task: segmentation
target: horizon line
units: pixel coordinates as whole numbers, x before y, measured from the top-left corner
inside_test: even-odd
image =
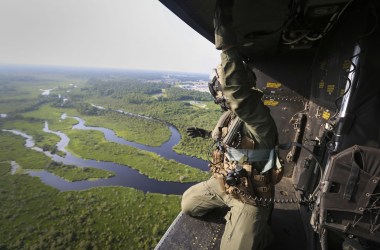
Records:
[[[195,74],[208,75],[208,73],[202,72],[188,72],[184,71],[168,70],[145,69],[131,68],[114,67],[86,66],[64,65],[39,64],[27,64],[5,63],[0,63],[0,69],[5,68],[3,67],[26,68],[55,68],[79,70],[79,69],[92,70],[99,70],[120,71],[138,71],[145,72],[143,71],[157,72],[172,73],[191,74]]]

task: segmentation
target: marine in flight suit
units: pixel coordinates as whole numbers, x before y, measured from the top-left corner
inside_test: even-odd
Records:
[[[235,38],[231,35],[232,19],[231,15],[232,1],[217,1],[215,28],[216,48],[222,50],[221,57],[221,63],[217,68],[217,76],[211,90],[217,103],[221,104],[226,111],[212,132],[197,128],[188,128],[188,135],[194,137],[212,137],[219,145],[213,154],[214,159],[211,168],[213,175],[209,180],[199,183],[191,187],[183,194],[181,206],[183,212],[192,216],[201,216],[215,208],[226,206],[230,208],[226,216],[226,226],[221,241],[220,249],[264,249],[271,241],[273,237],[270,227],[268,223],[272,209],[271,205],[261,205],[244,198],[241,194],[235,192],[241,189],[252,196],[269,198],[274,196],[274,184],[279,180],[274,180],[272,175],[276,167],[265,170],[268,165],[268,160],[258,159],[252,161],[252,155],[259,151],[270,152],[275,148],[277,141],[277,128],[268,108],[261,102],[262,92],[255,88],[255,80],[240,55],[237,48],[233,46]],[[228,183],[228,172],[235,171],[243,165],[245,174],[239,185]],[[236,118],[241,121],[236,133],[232,135],[232,142],[228,145],[223,144],[223,139],[228,137]],[[231,150],[240,152],[251,152],[239,159],[230,154]]]

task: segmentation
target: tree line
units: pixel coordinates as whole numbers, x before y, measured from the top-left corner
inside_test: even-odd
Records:
[[[107,80],[92,78],[88,82],[87,86],[80,89],[86,93],[88,97],[94,96],[103,97],[108,97],[116,99],[121,99],[127,103],[136,104],[150,104],[156,101],[183,101],[187,100],[208,101],[212,100],[211,94],[192,90],[179,88],[167,83],[149,83],[142,81],[130,79],[120,80],[113,80],[107,79]],[[152,95],[159,95],[154,98],[152,98]]]

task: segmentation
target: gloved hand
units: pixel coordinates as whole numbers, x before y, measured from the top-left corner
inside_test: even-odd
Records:
[[[236,34],[232,26],[233,22],[232,10],[234,2],[234,0],[217,0],[216,3],[214,17],[215,41],[215,45],[217,50],[222,50],[235,45],[236,43]]]
[[[205,138],[209,138],[211,134],[211,131],[209,131],[199,128],[193,127],[189,127],[191,128],[187,128],[186,132],[188,136],[190,136],[192,138],[200,137]]]

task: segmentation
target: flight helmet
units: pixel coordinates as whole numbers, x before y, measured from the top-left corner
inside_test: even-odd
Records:
[[[225,111],[229,110],[229,107],[227,103],[227,100],[223,94],[222,87],[219,81],[219,77],[216,69],[213,69],[210,75],[210,76],[208,84],[209,90],[214,99],[214,103],[219,105],[223,111]]]
[[[222,86],[220,83],[219,79],[218,70],[217,69],[213,69],[210,75],[209,82],[208,81],[209,90],[214,99],[214,102],[220,106],[221,106],[222,110],[226,111],[230,109],[227,98],[225,97],[223,93]],[[247,76],[247,84],[249,84],[252,88],[256,87],[256,84],[257,78],[255,74],[249,66],[245,63],[244,64],[245,69]]]

